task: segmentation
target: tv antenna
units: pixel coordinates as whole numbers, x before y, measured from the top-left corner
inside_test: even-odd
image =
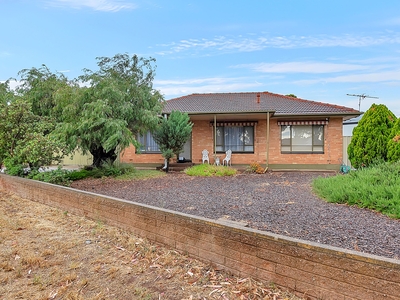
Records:
[[[346,94],[349,96],[354,96],[359,97],[359,103],[358,101],[359,110],[360,112],[360,109],[361,101],[365,99],[366,98],[372,98],[379,99],[379,97],[376,97],[363,94]]]

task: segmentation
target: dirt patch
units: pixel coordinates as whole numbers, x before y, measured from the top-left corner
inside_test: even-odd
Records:
[[[0,299],[181,299],[301,299],[274,289],[270,285],[245,278],[238,278],[173,250],[156,245],[120,229],[72,215],[70,213],[0,192]]]

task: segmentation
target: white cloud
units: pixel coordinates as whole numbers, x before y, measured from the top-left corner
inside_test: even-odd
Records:
[[[0,51],[0,57],[6,57],[11,56],[11,53],[10,53],[6,51]]]
[[[97,11],[114,12],[127,9],[134,9],[136,6],[132,3],[127,1],[119,0],[57,0],[48,2],[50,5],[60,7],[68,7],[76,9],[89,8]]]
[[[9,86],[11,90],[15,90],[21,83],[20,81],[12,80],[9,81]],[[4,81],[0,81],[2,83],[6,82],[3,80]]]
[[[272,36],[264,35],[257,37],[253,35],[232,37],[218,36],[212,39],[185,39],[178,42],[174,42],[167,44],[161,44],[157,46],[167,50],[161,50],[156,54],[163,55],[177,53],[181,53],[189,51],[204,51],[227,52],[250,52],[259,51],[268,48],[283,48],[287,49],[304,48],[342,47],[367,47],[381,45],[400,44],[400,34],[396,32],[385,32],[383,33],[375,33],[371,35],[352,35],[348,34],[337,36],[320,35],[314,36]]]
[[[380,23],[384,26],[396,26],[400,25],[400,17],[396,18],[394,18],[388,19]]]
[[[392,84],[400,81],[400,70],[390,70],[392,71],[374,72],[358,74],[352,74],[344,75],[333,77],[323,78],[308,80],[299,80],[294,83],[301,84],[312,84],[324,82],[325,83],[361,83],[384,82],[388,82]]]
[[[284,63],[269,63],[249,64],[245,64],[234,66],[234,68],[245,68],[250,69],[257,72],[268,73],[327,73],[348,71],[361,70],[367,69],[368,67],[360,65],[354,64],[342,64],[319,62],[286,62]]]
[[[210,78],[203,78],[180,80],[154,80],[154,87],[158,90],[165,96],[169,98],[196,93],[205,93],[228,92],[242,91],[255,88],[262,86],[262,84],[253,80],[241,78],[231,78],[214,77]]]

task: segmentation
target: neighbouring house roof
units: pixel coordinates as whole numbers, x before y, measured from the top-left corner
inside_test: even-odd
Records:
[[[349,118],[357,116],[362,113],[352,108],[325,103],[307,100],[266,92],[243,92],[241,93],[219,93],[193,94],[172,99],[166,101],[163,112],[168,114],[175,110],[188,113],[189,115],[198,114],[216,114],[239,113],[248,113],[271,112],[275,117],[294,116],[316,116],[343,115]]]
[[[354,118],[352,118],[343,122],[343,125],[349,125],[358,124],[358,123],[361,119],[363,116],[363,114],[360,115]]]

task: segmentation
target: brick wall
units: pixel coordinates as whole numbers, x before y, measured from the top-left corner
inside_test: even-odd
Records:
[[[270,141],[269,164],[272,169],[276,166],[280,166],[284,165],[288,168],[299,166],[314,165],[324,165],[323,169],[331,165],[333,169],[339,169],[343,157],[342,122],[342,118],[331,118],[328,125],[326,125],[324,134],[325,142],[324,154],[281,154],[280,145],[280,141],[281,127],[277,125],[277,119],[270,119]],[[192,134],[192,162],[197,163],[202,163],[202,150],[207,149],[210,154],[210,163],[214,163],[212,156],[214,149],[213,141],[214,137],[213,128],[210,124],[209,120],[193,121],[194,124]],[[232,156],[232,164],[244,164],[248,165],[253,162],[257,162],[261,164],[266,164],[267,158],[266,152],[267,142],[267,124],[265,119],[260,119],[255,128],[254,146],[255,152],[250,154],[240,153],[234,153]],[[125,149],[121,156],[121,162],[134,163],[158,163],[162,164],[164,160],[160,154],[136,154],[133,146]],[[223,154],[219,154],[221,159],[226,156]]]
[[[343,149],[342,126],[342,118],[330,118],[328,125],[325,125],[324,132],[324,154],[281,154],[280,145],[280,141],[281,127],[277,125],[277,120],[272,118],[270,125],[270,148],[269,163],[272,164],[313,164],[336,165],[340,165],[343,158]]]
[[[131,146],[123,150],[123,151],[120,156],[120,162],[125,163],[159,163],[160,165],[164,163],[164,159],[161,154],[157,153],[153,153],[149,154],[143,153],[137,154],[133,145],[131,145]]]
[[[211,163],[213,163],[212,155],[214,150],[214,142],[213,144],[214,137],[213,126],[210,126],[210,121],[194,121],[193,131],[192,154],[192,161],[195,163],[202,163],[202,155],[201,153],[203,149],[207,149],[210,154]],[[259,120],[255,128],[255,135],[254,139],[255,147],[255,153],[248,154],[240,153],[234,153],[232,156],[232,164],[249,164],[252,162],[258,162],[262,164],[266,164],[266,120]],[[221,153],[223,154],[218,154],[222,160],[225,156],[225,154]]]
[[[159,243],[182,251],[193,257],[213,264],[242,277],[249,277],[273,283],[281,287],[286,288],[300,296],[310,299],[363,299],[400,299],[400,261],[356,252],[299,240],[239,226],[228,222],[217,221],[162,209],[86,192],[26,179],[0,174],[0,190],[12,193],[24,198],[39,202],[116,226],[129,230],[135,234]]]

